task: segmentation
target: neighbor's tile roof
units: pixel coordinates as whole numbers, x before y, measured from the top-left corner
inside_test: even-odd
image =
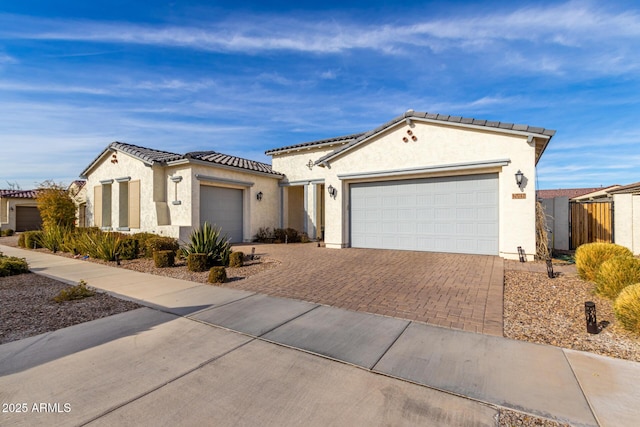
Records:
[[[37,190],[0,190],[0,197],[13,198],[36,198],[37,194]]]
[[[114,142],[109,145],[109,148],[124,152],[151,164],[156,163],[164,163],[182,158],[182,155],[175,153],[152,149],[131,144],[118,142]]]
[[[564,197],[573,198],[597,191],[602,190],[602,187],[595,187],[593,188],[582,188],[560,189],[537,190],[537,197],[541,199],[546,199],[558,197]]]
[[[338,143],[345,144],[350,142],[363,135],[365,133],[357,133],[354,134],[342,136],[319,140],[301,143],[278,148],[271,149],[266,151],[265,154],[269,155],[278,153],[279,152],[293,150],[307,147],[311,147],[323,145],[329,145]]]
[[[640,181],[635,183],[619,187],[611,191],[610,190],[610,194],[635,193],[640,192]]]
[[[188,159],[192,159],[210,162],[215,164],[229,166],[268,174],[281,175],[273,170],[271,166],[267,164],[234,156],[224,154],[213,151],[200,151],[198,152],[190,152],[185,154],[184,157]]]
[[[270,165],[238,157],[223,154],[212,151],[192,152],[184,155],[165,151],[152,149],[131,144],[119,142],[113,142],[98,156],[91,163],[79,176],[85,177],[88,173],[100,160],[109,151],[118,151],[126,153],[150,165],[157,164],[164,164],[185,159],[194,159],[237,168],[242,169],[276,175],[281,175],[271,169]]]

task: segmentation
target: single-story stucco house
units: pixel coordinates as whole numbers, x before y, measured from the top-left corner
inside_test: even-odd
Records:
[[[0,229],[5,230],[10,229],[16,231],[23,231],[36,230],[41,228],[42,222],[37,205],[36,196],[37,194],[35,190],[16,190],[8,189],[6,190],[0,190]]]
[[[235,242],[250,241],[261,227],[289,227],[305,232],[312,238],[322,238],[328,248],[362,247],[495,255],[517,259],[520,246],[531,260],[535,253],[535,167],[555,131],[538,127],[410,111],[368,132],[275,148],[266,152],[272,159],[272,165],[213,152],[174,153],[117,142],[110,144],[80,175],[87,180],[87,223],[111,230],[156,232],[185,240],[192,229],[206,222],[217,224]]]

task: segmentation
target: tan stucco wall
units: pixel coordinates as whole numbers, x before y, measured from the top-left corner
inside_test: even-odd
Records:
[[[329,167],[322,168],[314,167],[312,171],[304,166],[313,155],[310,151],[273,156],[274,169],[287,175],[288,181],[295,181],[323,179],[326,189],[331,185],[339,190],[335,199],[325,197],[326,218],[325,241],[328,247],[343,247],[349,245],[348,197],[350,184],[355,182],[460,175],[490,172],[497,172],[499,181],[499,253],[502,257],[517,259],[517,247],[522,245],[531,260],[535,252],[535,147],[533,142],[528,142],[525,135],[510,135],[487,130],[469,129],[414,121],[412,127],[402,122],[364,144],[332,160]],[[489,161],[509,159],[511,163],[502,167],[453,170],[442,172],[426,172],[390,177],[378,177],[362,179],[338,178],[340,174],[366,173]],[[522,191],[517,187],[514,174],[519,170],[524,174],[526,181]],[[512,194],[525,194],[526,199],[513,199]],[[325,154],[318,152],[316,159]],[[415,136],[418,141],[412,141],[411,136]],[[403,142],[405,136],[409,141]]]
[[[615,208],[614,223],[614,242],[630,249],[635,255],[640,254],[640,195],[626,194],[614,194],[613,199]]]

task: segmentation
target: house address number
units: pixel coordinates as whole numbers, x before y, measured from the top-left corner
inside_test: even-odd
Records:
[[[526,193],[512,193],[512,199],[526,199]]]

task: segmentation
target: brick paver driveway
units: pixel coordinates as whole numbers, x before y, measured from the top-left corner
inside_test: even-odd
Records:
[[[256,247],[256,255],[273,258],[283,262],[280,267],[240,281],[229,282],[224,286],[264,293],[268,295],[291,298],[343,308],[420,321],[436,325],[501,336],[503,332],[503,296],[504,262],[500,257],[420,252],[347,248],[341,250],[321,248],[311,244],[267,245],[256,244],[234,246],[234,250],[250,253],[252,247]]]

